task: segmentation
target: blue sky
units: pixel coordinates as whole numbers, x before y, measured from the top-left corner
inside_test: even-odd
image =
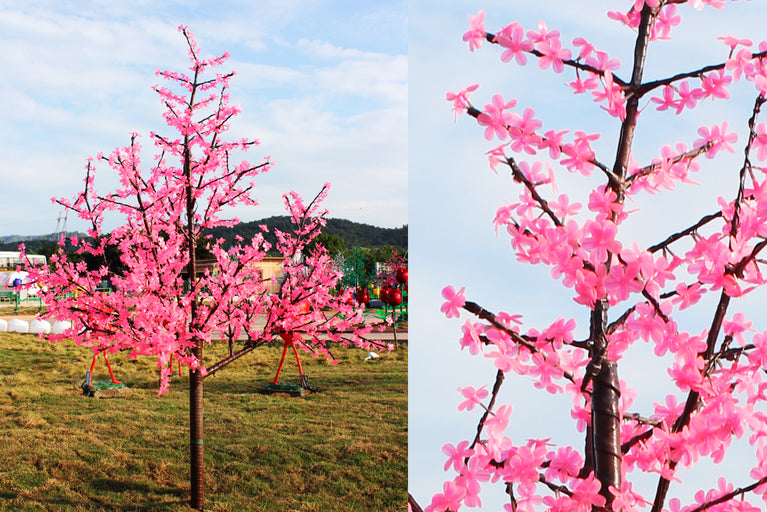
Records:
[[[245,221],[283,213],[280,195],[292,189],[311,197],[329,180],[334,187],[325,205],[332,216],[385,227],[398,227],[408,222],[407,187],[407,1],[347,2],[312,0],[142,2],[0,1],[0,63],[4,77],[0,84],[0,155],[0,191],[0,235],[49,233],[55,230],[61,209],[51,204],[50,197],[74,197],[81,185],[86,157],[127,144],[132,130],[142,134],[145,148],[149,146],[148,132],[164,130],[159,99],[150,87],[158,81],[155,70],[187,67],[185,44],[176,27],[188,24],[205,56],[231,53],[228,66],[239,74],[232,84],[232,102],[242,106],[242,113],[232,126],[231,135],[260,138],[260,156],[271,155],[276,167],[260,179],[255,195],[261,206],[232,213]],[[103,168],[97,184],[104,191],[115,185],[110,172]],[[69,230],[81,227],[74,218],[68,218]]]
[[[549,268],[517,264],[505,234],[496,235],[492,223],[497,207],[516,200],[518,188],[500,166],[497,176],[489,169],[486,153],[498,143],[486,141],[475,120],[459,115],[456,122],[444,94],[475,83],[481,86],[471,97],[480,108],[497,92],[519,101],[518,110],[532,105],[545,130],[580,130],[604,133],[595,147],[600,160],[612,163],[617,141],[616,122],[592,103],[590,96],[573,96],[564,85],[572,79],[572,74],[539,70],[534,62],[525,67],[501,63],[498,48],[487,44],[472,54],[460,37],[469,27],[468,16],[484,8],[487,30],[496,30],[517,19],[528,30],[542,20],[562,33],[563,45],[580,35],[622,62],[618,75],[627,77],[635,34],[606,17],[607,10],[628,8],[631,2],[549,0],[540,3],[523,0],[452,1],[410,0],[409,39],[410,304],[409,445],[409,489],[424,507],[454,473],[443,472],[442,444],[473,439],[481,412],[458,412],[459,386],[492,386],[495,373],[492,361],[460,351],[461,326],[465,319],[447,319],[439,312],[443,286],[467,287],[466,296],[490,310],[524,315],[525,328],[544,328],[560,316],[578,321],[576,336],[587,337],[587,311],[572,301],[570,293],[549,277]],[[726,10],[679,8],[683,23],[673,31],[673,40],[656,43],[649,49],[646,79],[661,78],[679,70],[691,70],[726,59],[726,48],[716,37],[731,34],[759,41],[765,39],[763,21],[767,16],[765,2],[728,2]],[[741,143],[736,154],[702,162],[698,186],[684,186],[671,193],[643,198],[631,207],[641,210],[626,225],[621,240],[626,246],[636,239],[642,248],[661,240],[675,228],[685,228],[716,208],[717,195],[733,198],[738,187],[733,177],[742,162]],[[695,141],[697,126],[727,121],[743,142],[754,95],[752,86],[732,88],[734,102],[708,102],[684,117],[658,113],[648,106],[636,135],[635,153],[639,161],[648,162],[664,144]],[[508,434],[518,445],[530,438],[550,437],[555,444],[581,447],[583,440],[569,415],[570,400],[556,400],[532,387],[529,380],[508,377],[501,397],[513,407]],[[668,393],[665,362],[653,363],[651,350],[643,343],[632,352],[633,362],[619,366],[620,376],[641,392],[633,409],[643,413]],[[736,450],[720,467],[704,463],[693,473],[683,473],[685,485],[672,485],[670,496],[689,497],[700,486],[715,485],[717,476],[726,475],[737,484],[747,485],[753,454]],[[764,291],[746,301],[736,301],[731,309],[752,315],[756,330],[767,328],[762,309],[767,298]],[[699,332],[709,325],[713,308],[710,299],[679,320],[685,328]],[[559,189],[585,203],[584,195],[596,181],[558,175]],[[508,500],[501,483],[484,492],[482,510],[499,510]],[[634,483],[635,488],[654,489],[655,479]]]

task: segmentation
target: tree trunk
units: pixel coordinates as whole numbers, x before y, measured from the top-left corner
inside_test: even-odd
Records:
[[[190,415],[190,465],[191,505],[193,509],[202,511],[204,503],[203,488],[204,471],[203,464],[203,376],[199,370],[190,371],[190,388],[189,393]],[[202,351],[199,346],[199,358]]]
[[[591,410],[591,428],[586,432],[590,437],[586,442],[587,450],[586,462],[593,464],[594,475],[601,484],[600,495],[605,498],[607,509],[611,509],[613,498],[610,488],[621,489],[621,473],[620,414],[619,409],[620,389],[616,362],[605,357],[607,345],[607,313],[609,305],[606,299],[597,301],[591,313],[590,334],[593,345],[591,350],[595,373],[592,379]]]
[[[591,338],[593,345],[591,351],[593,369],[597,371],[594,376],[591,400],[591,413],[592,425],[589,433],[591,440],[585,444],[591,451],[592,458],[587,454],[586,463],[593,462],[595,476],[601,483],[600,494],[606,499],[606,509],[612,510],[613,496],[609,488],[621,489],[621,473],[620,414],[619,409],[620,389],[616,362],[605,358],[607,346],[607,314],[608,304],[606,298],[598,301],[591,313]],[[635,46],[631,81],[624,90],[626,97],[626,115],[621,127],[616,156],[612,171],[613,177],[608,183],[617,196],[617,201],[622,203],[624,199],[624,178],[628,167],[639,105],[639,94],[634,94],[641,85],[647,49],[650,38],[650,29],[657,12],[647,4],[643,5]],[[605,263],[609,271],[610,256]],[[616,216],[613,212],[611,220],[616,221]]]
[[[203,456],[203,376],[198,368],[189,372],[190,452],[190,481],[191,493],[190,502],[192,508],[202,511],[204,506],[203,489],[204,479]],[[191,172],[191,156],[188,135],[184,140],[184,173],[186,180],[186,235],[189,254],[189,260],[187,270],[189,278],[189,291],[193,297],[190,307],[189,329],[193,332],[197,327],[197,300],[195,296],[197,285],[196,242],[194,221],[195,203]],[[195,346],[192,352],[201,367],[203,359],[203,351],[202,340],[195,335]],[[189,102],[192,103],[194,98],[194,90]]]
[[[620,416],[619,408],[620,390],[616,362],[604,358],[600,370],[594,378],[593,382],[592,403],[593,446],[594,454],[595,475],[601,484],[600,494],[606,499],[608,509],[612,501],[612,494],[609,488],[621,489],[621,467]]]

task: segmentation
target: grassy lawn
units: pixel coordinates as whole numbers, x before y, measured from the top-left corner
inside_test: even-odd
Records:
[[[213,511],[400,511],[406,509],[407,429],[407,348],[383,356],[375,362],[363,362],[365,351],[340,348],[335,354],[341,362],[335,367],[301,354],[309,382],[321,390],[302,399],[258,393],[274,376],[282,347],[261,347],[205,381],[205,509]],[[110,358],[117,377],[131,388],[124,398],[96,399],[83,397],[77,385],[92,362],[90,352],[71,343],[53,344],[30,335],[0,332],[0,510],[28,511],[39,510],[72,511],[101,510],[187,511],[189,494],[187,380],[176,377],[165,395],[157,397],[157,370],[147,358],[131,361],[119,354]],[[297,382],[295,359],[287,361],[280,382]],[[206,362],[226,354],[226,343],[207,347]],[[98,358],[94,381],[109,378],[102,358]]]

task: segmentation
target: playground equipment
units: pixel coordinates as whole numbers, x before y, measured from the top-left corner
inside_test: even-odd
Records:
[[[24,271],[12,271],[8,272],[0,272],[0,302],[8,302],[13,304],[18,312],[20,304],[26,301],[37,301],[39,304],[39,309],[42,309],[42,301],[40,297],[37,297],[37,289],[33,284],[30,288],[28,284],[28,273]],[[0,267],[5,268],[3,263],[4,259],[0,256]]]

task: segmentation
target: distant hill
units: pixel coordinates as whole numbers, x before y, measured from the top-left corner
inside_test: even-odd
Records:
[[[59,239],[59,233],[50,233],[52,234],[33,236],[16,235],[0,236],[0,251],[18,251],[19,244],[23,243],[28,251],[33,254],[46,253],[50,253],[57,243]],[[77,236],[81,238],[88,235],[76,232],[71,232],[67,236]]]
[[[58,241],[58,233],[50,233],[52,234],[34,236],[12,235],[0,236],[0,244],[18,244],[25,241],[32,241],[36,240],[47,241]]]
[[[343,240],[347,248],[360,247],[373,249],[390,246],[398,250],[401,254],[407,251],[408,243],[408,230],[407,225],[397,228],[383,228],[342,219],[329,218],[322,232],[329,235],[337,235]],[[274,245],[276,241],[273,233],[275,228],[286,232],[291,230],[292,226],[289,216],[277,216],[255,221],[241,223],[231,228],[214,228],[208,232],[216,238],[223,238],[228,246],[238,235],[245,239],[251,238],[256,232],[260,231],[259,225],[266,225],[270,233],[265,238]]]
[[[408,243],[408,229],[407,225],[397,228],[383,228],[342,219],[329,218],[323,232],[329,235],[337,235],[343,240],[347,248],[358,247],[374,249],[389,246],[396,249],[402,254],[407,251]],[[267,225],[270,233],[265,239],[275,245],[274,228],[287,232],[292,228],[289,216],[276,216],[254,221],[241,223],[231,228],[214,228],[208,232],[216,238],[222,238],[226,241],[224,245],[230,245],[237,235],[247,240],[260,230],[259,225]],[[17,251],[20,243],[24,243],[28,250],[33,253],[50,252],[52,246],[58,241],[59,236],[56,232],[47,235],[28,237],[17,235],[0,237],[0,251]],[[83,233],[69,233],[68,236],[85,237]]]

